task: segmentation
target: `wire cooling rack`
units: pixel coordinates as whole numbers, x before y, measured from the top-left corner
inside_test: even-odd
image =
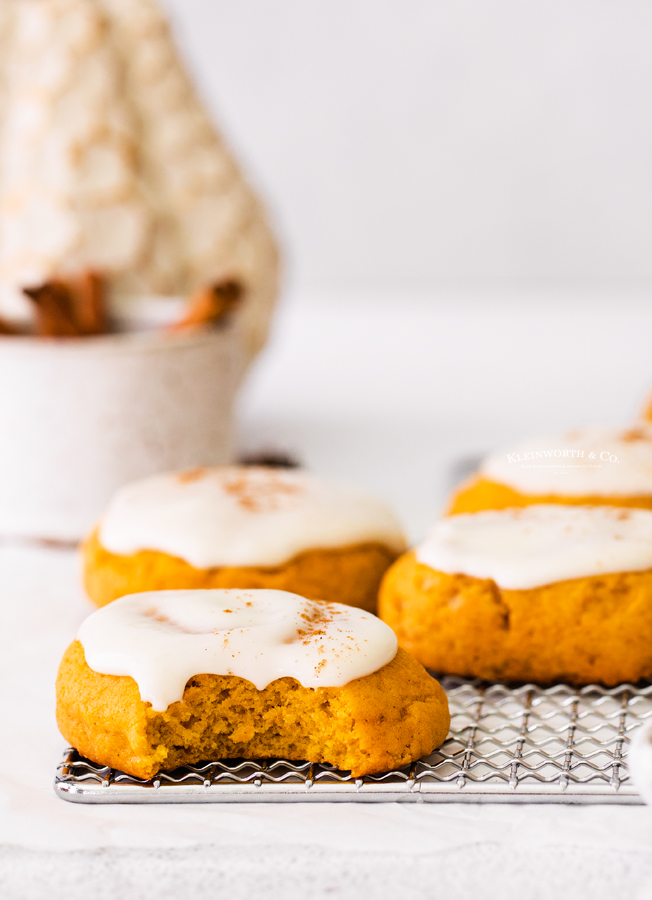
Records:
[[[438,751],[402,769],[356,779],[329,766],[279,760],[222,760],[176,769],[146,782],[88,761],[69,748],[57,770],[54,789],[62,798],[77,802],[96,803],[316,801],[509,802],[534,802],[638,804],[642,802],[629,778],[625,760],[631,733],[652,715],[652,684],[608,688],[592,685],[576,689],[563,684],[545,688],[532,685],[512,687],[445,676],[440,680],[449,698],[452,720],[448,739]]]

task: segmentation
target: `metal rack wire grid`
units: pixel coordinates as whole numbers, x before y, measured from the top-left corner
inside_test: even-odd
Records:
[[[626,763],[627,748],[633,731],[652,715],[652,684],[622,685],[612,688],[593,685],[577,688],[561,684],[544,688],[531,684],[513,687],[447,676],[440,679],[449,699],[452,719],[449,737],[438,751],[402,769],[356,779],[330,766],[280,760],[219,760],[162,773],[147,782],[83,759],[73,748],[67,750],[57,771],[54,790],[67,801],[94,803],[317,801],[508,802],[536,802],[637,804],[643,802],[630,781]]]

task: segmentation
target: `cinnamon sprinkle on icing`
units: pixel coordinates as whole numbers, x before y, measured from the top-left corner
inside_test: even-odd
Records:
[[[237,591],[233,590],[192,590],[147,592],[125,596],[92,614],[83,624],[78,635],[84,649],[88,665],[95,671],[106,674],[131,676],[137,682],[142,700],[158,711],[181,699],[188,680],[199,674],[232,674],[252,682],[260,691],[277,678],[293,677],[305,687],[338,687],[381,668],[393,658],[397,649],[396,635],[383,621],[360,609],[310,600],[291,593],[269,590]]]
[[[234,498],[242,508],[254,513],[263,512],[272,512],[280,508],[283,498],[293,495],[298,495],[302,493],[301,487],[296,484],[291,484],[283,480],[274,470],[267,470],[267,479],[255,481],[248,477],[246,473],[230,475],[222,479],[221,485],[224,492]]]
[[[354,488],[320,479],[299,471],[237,466],[222,466],[154,476],[121,488],[112,501],[99,527],[100,544],[110,552],[125,556],[143,550],[159,551],[178,557],[199,569],[223,566],[280,566],[300,553],[313,549],[329,549],[376,542],[400,552],[406,546],[400,526],[393,514],[381,501]]]
[[[620,439],[623,443],[630,443],[640,441],[648,441],[652,440],[652,436],[641,428],[633,428],[622,433]]]
[[[206,474],[206,469],[202,467],[197,467],[197,468],[176,474],[177,481],[182,484],[187,484],[202,479]]]

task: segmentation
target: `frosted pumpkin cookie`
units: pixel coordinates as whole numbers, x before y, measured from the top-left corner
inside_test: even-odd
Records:
[[[292,591],[314,600],[331,600],[374,611],[381,576],[406,546],[400,525],[390,510],[377,499],[353,488],[317,478],[304,472],[261,467],[233,466],[164,474],[126,486],[117,493],[100,524],[84,546],[84,580],[89,597],[100,606],[126,594],[150,590],[192,588],[268,588]]]
[[[571,505],[595,504],[652,509],[652,425],[642,425],[627,430],[611,429],[586,429],[573,431],[564,435],[533,440],[487,458],[476,475],[460,486],[454,494],[448,510],[449,514],[473,512],[485,509],[499,509],[542,503],[559,503]]]
[[[310,601],[294,594],[271,590],[200,590],[153,592],[127,596],[95,612],[82,624],[76,641],[66,650],[57,679],[57,720],[63,736],[85,757],[141,778],[149,778],[161,770],[212,759],[246,757],[327,762],[358,776],[402,766],[433,751],[446,737],[450,720],[446,695],[438,684],[413,657],[399,649],[392,629],[368,612],[343,605]]]
[[[440,520],[417,550],[401,557],[386,574],[380,591],[379,614],[395,631],[401,646],[432,670],[492,680],[587,683],[595,681],[611,684],[652,676],[652,511],[601,506],[542,505],[453,516]]]

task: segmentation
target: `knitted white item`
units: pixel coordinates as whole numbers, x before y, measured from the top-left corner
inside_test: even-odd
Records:
[[[261,207],[212,124],[180,60],[165,18],[154,0],[2,0],[0,14],[0,313],[17,319],[26,316],[21,287],[91,267],[107,276],[110,300],[121,309],[144,295],[183,295],[226,276],[240,280],[246,288],[240,323],[249,358],[263,345],[277,289],[278,260],[276,247]]]

